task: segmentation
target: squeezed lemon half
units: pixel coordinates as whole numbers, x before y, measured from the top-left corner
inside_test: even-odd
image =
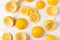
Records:
[[[58,10],[56,6],[49,6],[46,11],[47,13],[47,15],[51,16],[55,16],[57,14]]]
[[[12,17],[8,16],[6,16],[3,21],[6,26],[10,27],[14,25],[14,19]]]
[[[17,10],[17,4],[14,2],[8,2],[7,4],[6,2],[5,9],[7,12],[16,12]]]
[[[54,36],[50,34],[47,34],[46,36],[46,40],[56,40],[58,39]]]
[[[27,35],[25,33],[21,32],[20,32],[16,34],[15,37],[16,40],[27,40]]]
[[[45,2],[43,1],[39,1],[36,3],[36,7],[39,9],[43,9],[45,6]]]
[[[46,30],[51,31],[53,31],[56,27],[56,22],[53,20],[47,20],[44,24],[44,25],[46,29]]]
[[[7,32],[2,35],[2,40],[12,40],[11,34]]]
[[[39,26],[34,26],[32,29],[32,36],[36,38],[38,38],[42,36],[43,36],[44,32],[43,28]]]
[[[28,24],[27,20],[23,18],[18,18],[16,21],[16,25],[15,23],[16,28],[21,29],[21,30],[26,28]]]

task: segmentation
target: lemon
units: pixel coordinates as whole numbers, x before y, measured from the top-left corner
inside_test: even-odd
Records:
[[[56,6],[49,6],[46,11],[47,13],[47,15],[51,16],[55,16],[57,14],[58,10]]]
[[[14,19],[12,17],[8,16],[6,16],[3,21],[6,26],[10,27],[14,25]]]
[[[2,40],[12,40],[11,34],[7,32],[2,35]]]
[[[46,29],[46,30],[51,31],[53,31],[56,27],[56,22],[53,20],[47,20],[44,24],[44,25]]]
[[[21,6],[20,11],[22,14],[26,14],[28,9],[30,8],[26,6]]]
[[[58,2],[58,0],[47,0],[48,4],[51,5],[56,5]]]
[[[21,29],[21,30],[26,28],[28,24],[27,20],[23,18],[18,18],[16,21],[16,25],[15,23],[16,28]]]
[[[24,0],[27,2],[33,2],[35,0]]]
[[[34,23],[39,21],[40,17],[37,13],[32,13],[29,17],[30,21]]]
[[[36,13],[37,12],[35,8],[31,7],[27,10],[27,14],[29,17],[32,13]]]
[[[43,9],[45,6],[45,2],[43,1],[39,1],[36,3],[36,7],[39,9]]]
[[[8,2],[7,4],[6,2],[5,9],[7,12],[16,12],[17,8],[17,4],[14,2]]]
[[[32,36],[36,38],[38,38],[42,36],[43,36],[44,32],[43,28],[39,26],[34,26],[32,29]]]
[[[56,40],[58,39],[54,36],[50,34],[47,34],[46,36],[46,40]]]
[[[27,35],[25,33],[21,32],[20,32],[16,34],[15,37],[16,40],[27,40]]]

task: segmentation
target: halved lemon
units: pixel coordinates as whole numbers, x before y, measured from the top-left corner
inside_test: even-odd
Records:
[[[14,19],[12,17],[8,16],[6,16],[3,21],[6,26],[10,27],[14,25]]]
[[[16,28],[21,29],[21,30],[26,28],[28,24],[27,20],[23,18],[18,18],[16,21],[16,25],[15,23]]]
[[[43,1],[39,1],[36,3],[36,7],[39,9],[43,9],[45,6],[45,2]]]
[[[37,13],[32,13],[29,17],[31,22],[33,22],[34,23],[39,21],[40,17]]]
[[[7,32],[2,35],[2,40],[12,40],[11,34]]]
[[[15,37],[16,40],[27,40],[27,35],[25,33],[21,32],[20,32],[16,34]]]
[[[33,13],[36,13],[37,12],[35,8],[30,7],[27,11],[27,15],[29,16]]]
[[[44,25],[46,29],[46,30],[51,31],[55,29],[56,27],[56,22],[53,20],[47,20],[44,24]]]
[[[19,0],[9,0],[12,2],[19,3],[21,1]]]
[[[47,13],[47,15],[51,16],[55,16],[57,14],[58,10],[56,6],[49,6],[46,11]]]
[[[58,0],[47,0],[48,4],[51,5],[56,5],[58,2]]]
[[[24,0],[27,2],[33,2],[35,0]]]
[[[6,2],[5,9],[6,11],[11,12],[16,12],[17,10],[17,4],[14,2],[8,2],[7,4]]]
[[[33,37],[38,38],[44,35],[44,31],[42,27],[38,26],[34,26],[32,29],[32,35]]]
[[[54,36],[50,34],[47,34],[46,36],[46,40],[56,40],[58,39]]]
[[[21,6],[20,11],[22,14],[26,14],[28,9],[30,8],[27,6]]]

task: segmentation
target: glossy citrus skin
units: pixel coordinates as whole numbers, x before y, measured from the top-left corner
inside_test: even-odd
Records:
[[[15,37],[16,40],[27,40],[27,35],[25,33],[21,32],[20,32],[16,34]]]
[[[56,6],[49,6],[46,11],[46,14],[50,16],[55,16],[58,12],[58,10]]]
[[[3,21],[5,25],[9,27],[13,26],[15,21],[12,17],[8,16],[6,16]]]
[[[17,10],[17,6],[15,2],[8,2],[7,4],[6,2],[5,9],[7,12],[16,12]]]
[[[46,40],[56,40],[58,39],[54,36],[50,34],[47,34],[46,36]]]
[[[38,38],[42,36],[43,36],[44,32],[43,28],[39,26],[36,26],[32,28],[32,35],[33,37]]]
[[[23,18],[18,18],[16,21],[16,25],[15,23],[16,28],[20,29],[21,30],[26,28],[28,24],[27,20]]]
[[[45,2],[43,1],[39,1],[36,3],[36,7],[39,9],[43,9],[45,6]]]
[[[56,5],[58,2],[58,0],[47,0],[48,4],[51,5]]]
[[[2,35],[2,40],[12,40],[11,34],[7,32]]]
[[[33,2],[35,0],[24,0],[27,2]]]
[[[44,25],[46,29],[46,30],[51,31],[53,31],[56,27],[56,22],[53,20],[47,20],[44,24]]]

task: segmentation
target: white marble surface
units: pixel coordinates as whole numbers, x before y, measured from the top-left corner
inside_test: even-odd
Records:
[[[38,10],[39,13],[41,17],[39,22],[35,23],[34,24],[27,20],[29,20],[29,18],[27,16],[23,15],[18,11],[18,12],[11,14],[13,13],[9,13],[5,11],[4,7],[5,5],[9,0],[0,0],[0,40],[3,40],[1,38],[3,33],[6,32],[10,32],[13,36],[13,40],[14,40],[14,35],[18,32],[24,32],[28,34],[30,38],[30,40],[45,40],[45,38],[46,34],[50,34],[55,35],[58,39],[59,40],[60,40],[60,0],[59,1],[57,5],[56,5],[58,9],[58,12],[56,16],[51,17],[45,14],[47,13],[45,12],[47,7],[48,7],[47,2],[46,0],[42,0],[45,1],[46,5],[44,9],[40,10]],[[29,24],[27,28],[23,30],[18,30],[17,27],[16,29],[14,25],[14,27],[9,27],[11,28],[6,27],[3,22],[3,18],[7,16],[11,16],[17,19],[17,18],[21,18],[21,17],[26,19],[28,22]],[[38,25],[44,28],[45,31],[44,36],[43,36],[40,38],[36,38],[32,37],[31,32],[32,27],[36,25]],[[56,21],[57,23],[57,28],[53,31],[50,32],[46,30],[45,29],[43,25],[46,20],[49,20],[47,19],[51,19]],[[21,2],[21,5],[25,5],[35,7],[36,9],[36,6],[35,5],[38,0],[34,0],[36,1],[30,3],[24,2],[26,1]],[[55,18],[57,19],[54,19]]]

